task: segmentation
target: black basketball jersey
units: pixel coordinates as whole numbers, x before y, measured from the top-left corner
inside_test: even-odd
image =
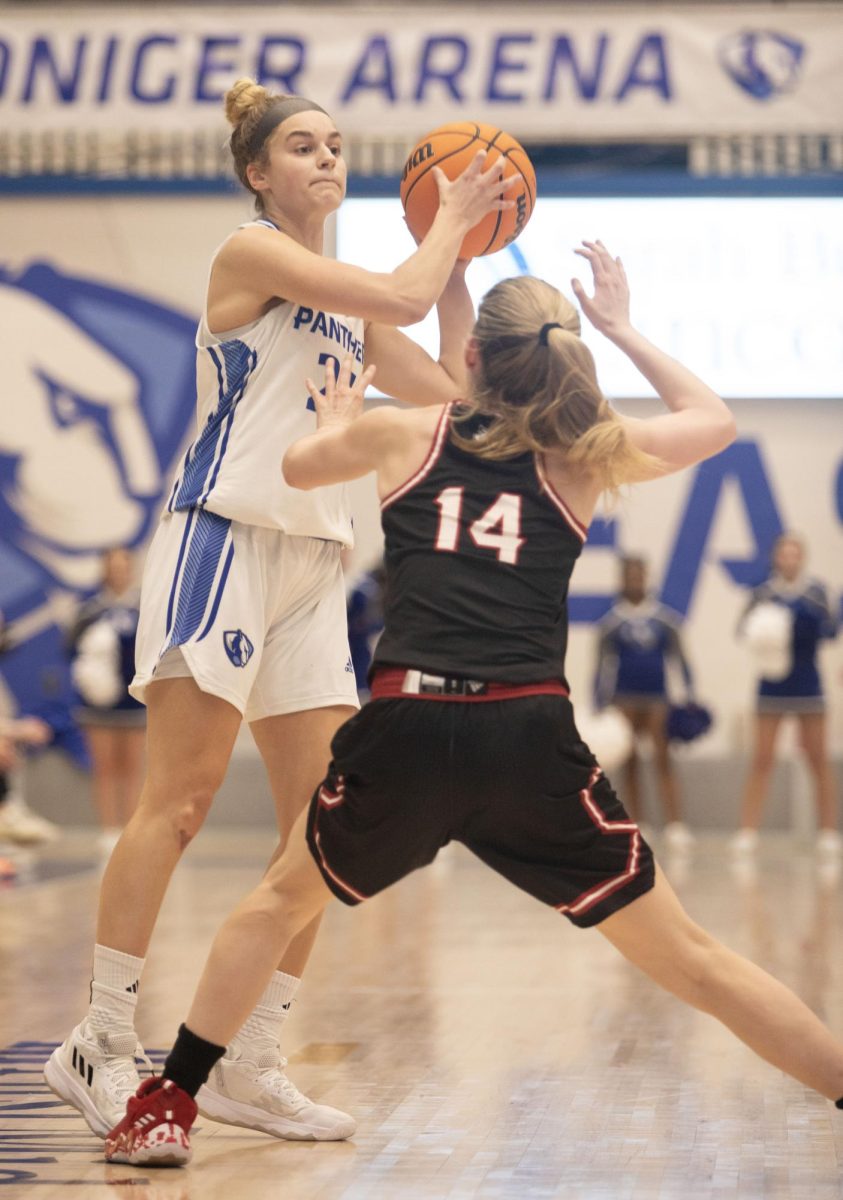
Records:
[[[445,675],[491,681],[526,683],[563,678],[567,638],[567,596],[570,577],[587,532],[548,483],[533,453],[492,461],[459,449],[450,438],[452,406],[445,407],[429,455],[420,469],[382,502],[387,582],[384,631],[375,651],[373,666],[400,666]],[[464,436],[482,425],[482,416],[459,426]]]

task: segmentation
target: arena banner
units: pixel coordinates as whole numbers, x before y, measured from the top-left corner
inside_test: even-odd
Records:
[[[579,5],[478,10],[446,7],[316,8],[284,4],[222,7],[134,6],[129,10],[34,4],[0,15],[0,120],[6,132],[157,130],[183,134],[222,127],[220,104],[225,89],[237,76],[250,75],[274,88],[308,95],[325,106],[349,136],[414,137],[448,120],[472,118],[497,123],[521,138],[564,140],[754,133],[833,133],[843,128],[843,6],[811,3],[666,7]]]

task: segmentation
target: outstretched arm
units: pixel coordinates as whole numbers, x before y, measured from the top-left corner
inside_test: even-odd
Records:
[[[629,289],[621,259],[613,258],[601,242],[585,242],[576,252],[589,262],[593,273],[594,295],[590,298],[580,280],[572,280],[573,289],[585,315],[594,326],[625,353],[660,396],[671,413],[648,419],[621,418],[634,444],[660,461],[662,467],[641,478],[653,478],[682,469],[717,454],[734,440],[736,433],[734,418],[722,399],[690,370],[655,346],[632,326],[629,314]]]
[[[473,328],[475,317],[473,304],[465,282],[466,260],[459,260],[437,304],[440,338],[439,359],[435,362],[424,349],[395,327],[373,324],[367,328],[365,342],[366,362],[376,362],[378,369],[378,385],[384,393],[414,405],[424,406],[441,404],[466,397],[468,382],[464,356],[466,342]]]

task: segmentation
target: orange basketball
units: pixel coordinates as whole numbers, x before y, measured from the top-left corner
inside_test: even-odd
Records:
[[[535,171],[523,147],[511,136],[494,126],[467,121],[439,127],[418,141],[406,162],[401,179],[400,195],[410,230],[419,240],[427,233],[434,219],[439,204],[438,191],[432,168],[438,165],[450,179],[456,178],[471,162],[479,150],[487,149],[487,169],[499,170],[501,180],[519,172],[524,183],[506,193],[506,198],[516,201],[512,209],[491,212],[467,234],[460,251],[460,257],[467,258],[494,253],[516,239],[531,218],[536,196]]]

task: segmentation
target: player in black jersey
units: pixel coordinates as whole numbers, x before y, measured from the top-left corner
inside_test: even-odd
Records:
[[[802,1001],[780,983],[719,943],[689,919],[576,728],[564,675],[568,585],[600,492],[679,470],[716,453],[732,441],[736,427],[725,405],[705,384],[642,337],[630,324],[625,270],[598,241],[579,250],[593,268],[594,295],[575,280],[573,288],[590,322],[626,354],[656,389],[670,411],[647,421],[615,415],[599,391],[592,356],[580,339],[577,309],[549,285],[528,276],[502,281],[484,298],[466,353],[466,404],[408,411],[383,406],[360,416],[371,369],[352,387],[348,360],[335,381],[329,372],[323,397],[309,380],[320,428],[288,449],[283,464],[288,483],[307,489],[377,471],[386,544],[385,628],[372,664],[372,700],[333,737],[331,768],[280,858],[217,934],[199,989],[160,1079],[147,1080],[107,1142],[107,1157],[148,1164],[172,1136],[186,1143],[197,1091],[257,998],[291,939],[335,896],[354,905],[432,860],[440,847],[455,838],[509,879],[581,926],[596,926],[625,956],[679,998],[719,1018],[762,1057],[830,1098],[843,1097],[843,1048]]]

